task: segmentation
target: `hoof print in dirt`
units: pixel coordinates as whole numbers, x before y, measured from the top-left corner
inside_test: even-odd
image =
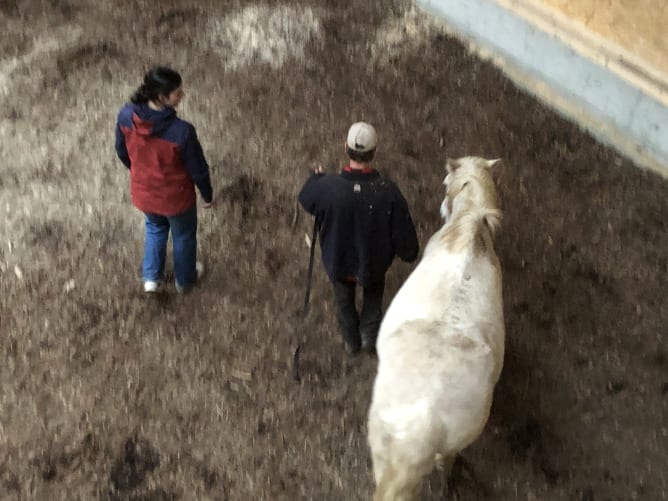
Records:
[[[627,383],[623,381],[609,381],[606,386],[606,392],[610,395],[615,395],[620,393],[627,387]]]
[[[19,7],[19,0],[7,0],[0,3],[0,13],[1,13],[9,17],[17,16],[20,12]]]
[[[550,279],[543,281],[542,286],[543,291],[549,296],[555,296],[558,290],[558,283],[554,280],[548,280]]]
[[[86,67],[99,65],[101,61],[105,61],[109,59],[115,59],[121,56],[120,52],[114,44],[105,41],[94,44],[84,45],[68,51],[63,55],[57,58],[56,63],[56,67],[62,78],[66,78],[69,74],[78,69]]]
[[[24,116],[23,112],[15,106],[11,106],[3,113],[2,117],[12,121],[23,120]]]
[[[56,477],[57,473],[57,469],[55,465],[52,461],[47,461],[41,466],[40,471],[40,475],[43,480],[47,482],[53,481]]]
[[[164,314],[164,308],[170,306],[174,301],[174,294],[170,294],[168,289],[163,287],[156,292],[149,295],[148,299],[152,300],[151,302],[156,306],[156,310],[151,310],[151,313],[157,318]],[[139,297],[146,298],[146,294]]]
[[[277,278],[279,273],[287,261],[274,249],[268,249],[265,254],[264,264],[270,277],[273,279]]]
[[[242,216],[246,217],[253,207],[254,202],[263,191],[263,184],[261,180],[245,175],[241,175],[223,190],[222,198],[234,204],[240,204]]]
[[[221,479],[219,474],[215,471],[208,468],[204,466],[202,466],[199,471],[203,481],[204,485],[207,490],[211,490],[219,484]]]
[[[512,455],[521,460],[526,460],[530,458],[536,471],[542,472],[547,483],[552,486],[558,483],[568,473],[559,470],[553,466],[550,456],[546,452],[548,449],[545,444],[545,435],[542,427],[538,420],[532,417],[527,417],[526,419],[514,425],[507,436]]]
[[[195,20],[199,13],[197,9],[191,8],[173,8],[175,9],[170,9],[162,13],[158,18],[156,22],[156,27],[159,29],[170,32],[181,27],[189,22]]]
[[[594,496],[594,489],[591,487],[587,487],[583,489],[577,489],[575,499],[579,501],[594,501],[595,497]]]
[[[31,13],[32,4],[26,0],[2,0],[0,3],[0,13],[10,18],[15,17],[20,18]],[[49,0],[47,9],[50,9],[52,15],[59,15],[67,19],[71,18],[74,11],[74,7],[69,1],[61,0]],[[44,10],[44,6],[39,4],[40,12]]]
[[[668,363],[668,356],[662,351],[660,350],[656,352],[656,353],[652,358],[652,362],[657,366],[661,368],[667,367]]]
[[[548,462],[544,460],[540,465],[540,469],[543,474],[545,478],[547,483],[552,486],[556,485],[562,476],[560,472],[548,463]]]
[[[191,34],[192,26],[197,24],[197,19],[199,15],[199,11],[194,8],[175,8],[164,11],[158,18],[155,25],[157,32],[152,37],[153,41],[161,42],[167,35],[172,42],[179,41],[189,43],[192,36]]]
[[[51,253],[55,253],[58,249],[62,249],[64,245],[64,237],[67,233],[67,228],[62,222],[55,220],[49,220],[41,222],[30,224],[26,231],[26,241],[30,246],[39,248]]]
[[[265,435],[268,431],[268,427],[263,420],[258,420],[256,427],[256,431],[258,435]]]
[[[527,301],[521,301],[513,305],[513,310],[516,314],[521,315],[527,314],[529,311],[529,305]]]
[[[521,422],[514,425],[511,429],[508,435],[508,440],[511,451],[514,456],[523,459],[527,457],[529,450],[532,446],[539,447],[542,441],[542,433],[540,424],[535,418],[529,417]]]
[[[144,482],[146,475],[159,466],[160,462],[158,453],[146,440],[138,438],[128,438],[125,443],[121,455],[115,462],[111,470],[110,479],[114,491],[125,491],[137,488]]]

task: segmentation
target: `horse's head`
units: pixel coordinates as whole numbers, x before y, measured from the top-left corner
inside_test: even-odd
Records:
[[[443,182],[446,188],[446,193],[440,209],[442,216],[446,222],[460,211],[483,210],[498,210],[498,204],[496,192],[495,181],[500,170],[500,159],[489,160],[482,158],[469,156],[456,159],[448,159],[446,164],[447,174]]]

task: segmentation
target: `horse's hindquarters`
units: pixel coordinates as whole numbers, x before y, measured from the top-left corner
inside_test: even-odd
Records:
[[[434,418],[443,425],[446,432],[444,439],[447,447],[458,447],[462,441],[468,440],[469,432],[452,431],[467,428],[467,422],[478,422],[484,424],[487,418],[497,374],[499,370],[497,353],[481,340],[481,336],[458,331],[441,322],[412,321],[406,323],[394,333],[388,333],[380,358],[380,362],[374,386],[372,408],[379,409],[379,415],[393,433],[411,435],[419,432],[419,428],[413,429],[413,425],[419,424],[423,416],[427,416],[431,423]]]

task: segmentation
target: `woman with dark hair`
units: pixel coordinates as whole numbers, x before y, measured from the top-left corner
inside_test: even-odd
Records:
[[[131,101],[120,110],[117,121],[115,146],[118,157],[130,171],[131,203],[145,214],[145,246],[142,271],[145,292],[156,292],[163,277],[168,236],[171,228],[173,244],[175,283],[178,292],[185,292],[192,287],[203,272],[203,265],[196,260],[196,246],[197,217],[195,185],[204,200],[203,208],[213,207],[213,195],[208,166],[193,125],[177,117],[175,109],[184,95],[182,79],[178,72],[166,67],[155,67],[146,73],[142,84],[131,97]]]

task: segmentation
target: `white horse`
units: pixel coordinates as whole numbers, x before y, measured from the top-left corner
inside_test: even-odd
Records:
[[[440,209],[445,223],[429,240],[419,264],[395,296],[382,322],[377,343],[379,365],[369,413],[368,438],[372,454],[376,490],[374,501],[414,500],[421,481],[439,463],[449,470],[457,454],[478,438],[488,420],[494,388],[502,370],[505,338],[502,297],[502,278],[500,264],[493,246],[493,238],[501,219],[492,172],[499,161],[472,157],[447,161],[446,195]]]

